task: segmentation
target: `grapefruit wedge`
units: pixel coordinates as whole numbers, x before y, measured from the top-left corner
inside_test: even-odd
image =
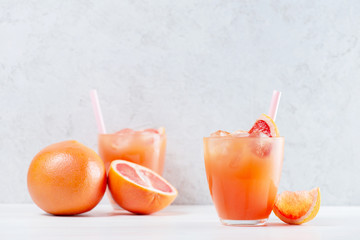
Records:
[[[286,223],[291,224],[301,224],[309,221],[313,219],[317,214],[319,210],[320,206],[321,197],[319,188],[315,188],[309,191],[300,191],[294,192],[286,191],[277,196],[273,210],[276,216]]]
[[[279,133],[278,129],[275,123],[272,119],[272,118],[266,115],[267,114],[262,114],[256,121],[252,128],[249,131],[250,136],[258,136],[262,134],[264,134],[268,136],[269,137],[276,137],[280,136]]]
[[[175,199],[177,195],[177,190],[163,178],[152,170],[134,163],[122,160],[116,160],[111,163],[108,176],[108,186],[111,194],[116,203],[124,209],[136,214],[150,214],[158,211],[170,205]]]
[[[261,158],[263,158],[269,155],[272,149],[272,145],[270,141],[267,139],[274,137],[280,137],[278,129],[275,123],[272,119],[272,118],[266,115],[267,114],[262,114],[256,121],[248,133],[250,138],[251,137],[256,137],[261,138],[257,141],[254,141],[251,147],[253,153],[257,156]]]

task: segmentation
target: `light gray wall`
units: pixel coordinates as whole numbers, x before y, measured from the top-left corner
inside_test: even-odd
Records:
[[[91,88],[98,88],[105,121],[110,132],[126,127],[138,128],[165,126],[168,134],[168,149],[164,176],[179,189],[177,204],[211,204],[205,175],[202,152],[202,137],[218,129],[232,130],[249,128],[260,114],[267,111],[273,88],[283,91],[277,122],[280,132],[286,139],[285,157],[280,190],[301,190],[321,186],[323,205],[358,205],[360,201],[360,155],[357,149],[359,135],[360,77],[360,1],[243,1],[233,0],[199,1],[129,1],[24,1],[0,0],[0,7],[0,158],[0,203],[31,202],[26,185],[27,168],[33,156],[42,148],[52,143],[68,139],[75,139],[96,150],[97,131],[88,93]]]

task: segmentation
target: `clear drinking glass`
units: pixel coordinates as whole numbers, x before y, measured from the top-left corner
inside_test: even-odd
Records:
[[[272,210],[277,192],[278,186],[280,179],[284,153],[284,137],[230,137],[206,137],[203,139],[204,145],[204,156],[207,179],[211,195],[219,217],[221,222],[226,225],[261,225],[265,224]]]
[[[136,131],[129,129],[125,129],[113,134],[98,134],[98,146],[99,154],[103,160],[108,173],[110,165],[113,160],[125,160],[136,163],[151,169],[152,170],[161,175],[163,171],[166,147],[166,134],[164,129],[160,128],[159,130],[151,129],[140,131]],[[114,209],[119,209],[119,208],[108,192],[109,199]]]

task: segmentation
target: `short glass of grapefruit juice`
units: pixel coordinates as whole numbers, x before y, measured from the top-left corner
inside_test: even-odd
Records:
[[[211,196],[221,222],[226,225],[261,225],[265,224],[273,208],[280,179],[284,152],[284,137],[241,137],[228,136],[224,137],[206,137],[203,139],[204,145],[204,156],[207,179]]]
[[[103,160],[107,171],[109,170],[110,165],[113,160],[126,160],[143,166],[151,169],[160,175],[162,174],[164,163],[166,147],[166,136],[165,132],[162,128],[158,130],[154,129],[148,129],[140,131],[135,131],[131,129],[122,129],[122,130],[112,134],[98,134],[98,146],[99,154]]]
[[[161,175],[163,171],[164,165],[166,146],[166,134],[164,128],[154,129],[149,129],[138,131],[126,128],[112,134],[98,134],[98,150],[100,155],[104,162],[107,173],[108,173],[111,162],[115,160],[126,160],[141,165],[150,169]],[[112,199],[110,194],[108,194],[110,202],[115,209],[119,209],[116,203]]]

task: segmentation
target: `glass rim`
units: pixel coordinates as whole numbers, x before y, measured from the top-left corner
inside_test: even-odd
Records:
[[[211,136],[207,137],[203,137],[203,139],[264,139],[268,140],[272,139],[276,140],[278,139],[282,139],[286,138],[284,136],[270,137],[245,137],[229,136]]]
[[[145,133],[146,134],[150,132],[140,132],[134,131],[136,132],[128,133],[99,133],[96,135],[101,136],[117,136],[132,135],[141,135]],[[166,135],[166,133],[153,133],[155,134],[159,134],[161,136]]]

